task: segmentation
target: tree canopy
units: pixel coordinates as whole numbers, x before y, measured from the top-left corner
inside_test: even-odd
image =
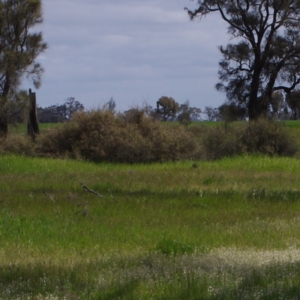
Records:
[[[162,96],[157,102],[157,115],[158,113],[161,117],[163,121],[172,120],[175,118],[177,113],[179,109],[179,104],[171,97]]]
[[[43,21],[42,16],[42,4],[40,0],[2,0],[0,3],[0,135],[6,135],[7,131],[7,105],[9,98],[13,96],[17,91],[23,77],[26,76],[32,79],[33,83],[36,88],[40,87],[43,69],[36,59],[40,54],[46,50],[47,46],[43,39],[41,32],[35,32],[31,29]]]
[[[196,9],[191,10],[186,8],[191,19],[198,16],[203,17],[216,11],[227,24],[230,37],[237,40],[237,44],[229,44],[225,47],[220,45],[220,51],[223,57],[219,64],[219,77],[220,81],[216,86],[218,90],[225,92],[229,101],[246,105],[250,119],[255,119],[266,113],[271,102],[273,92],[280,90],[289,95],[300,82],[300,0],[198,0]]]

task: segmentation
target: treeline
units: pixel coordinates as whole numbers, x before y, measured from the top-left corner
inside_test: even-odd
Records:
[[[266,113],[266,117],[270,119],[277,120],[300,120],[300,90],[296,90],[288,94],[285,94],[279,91],[273,92],[270,103],[267,107]],[[204,113],[209,121],[228,121],[247,120],[249,116],[248,108],[246,104],[241,104],[233,101],[231,102],[227,102],[217,108],[209,107],[205,107]],[[261,98],[260,101],[264,101]]]
[[[84,105],[78,101],[73,97],[68,97],[63,104],[59,104],[51,105],[47,107],[37,107],[37,115],[39,123],[59,123],[69,121],[72,117],[74,113],[79,112],[85,110]],[[7,107],[8,123],[12,124],[23,123],[27,122],[28,114],[28,106],[29,104],[28,99],[28,95],[26,91],[21,91],[10,100]]]
[[[38,119],[40,123],[59,123],[71,120],[73,114],[77,112],[84,111],[84,105],[78,101],[73,97],[71,97],[66,100],[65,99],[65,103],[61,104],[52,105],[44,108],[40,107],[37,108]]]
[[[246,103],[243,104],[235,101],[228,101],[216,108],[210,106],[206,106],[203,111],[199,108],[189,106],[189,100],[183,104],[179,104],[172,97],[161,97],[157,102],[157,106],[154,110],[151,106],[150,109],[152,116],[163,121],[171,121],[175,120],[187,124],[193,121],[205,120],[212,121],[240,121],[249,119],[249,109]],[[295,90],[292,92],[285,94],[279,91],[273,92],[270,103],[267,107],[265,117],[274,120],[300,120],[300,90]],[[263,102],[265,100],[261,99],[259,100]]]
[[[173,97],[162,96],[156,103],[155,107],[148,105],[144,105],[143,110],[146,114],[156,120],[165,122],[170,121],[177,121],[187,126],[192,122],[205,120],[212,121],[239,121],[248,119],[248,110],[246,106],[235,103],[225,103],[220,106],[215,108],[207,105],[203,110],[197,107],[192,107],[188,101],[181,104],[175,101]],[[267,117],[274,120],[300,120],[300,90],[297,90],[285,96],[280,92],[274,92],[271,103],[268,108]],[[73,97],[68,97],[63,104],[57,104],[46,107],[38,107],[37,110],[38,121],[41,123],[58,123],[70,121],[74,113],[85,111],[85,106]],[[8,123],[25,123],[27,116],[28,96],[26,92],[22,91],[15,96],[9,103],[8,108]],[[112,97],[103,107],[114,112],[116,109],[116,102]],[[137,108],[132,108],[124,112],[124,114],[132,114]]]

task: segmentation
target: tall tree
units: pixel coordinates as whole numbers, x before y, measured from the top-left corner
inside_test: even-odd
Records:
[[[300,0],[197,0],[197,8],[193,10],[187,10],[191,20],[198,16],[202,17],[214,12],[218,13],[228,26],[228,32],[232,39],[237,38],[237,44],[229,44],[225,47],[220,47],[223,58],[220,62],[219,78],[222,82],[217,84],[217,89],[226,92],[228,100],[246,104],[248,108],[249,118],[254,119],[266,114],[274,91],[279,90],[289,93],[300,83]]]
[[[43,40],[42,33],[34,31],[31,29],[42,22],[42,7],[41,0],[0,0],[0,136],[6,136],[8,130],[7,121],[8,114],[7,109],[7,104],[9,100],[17,91],[23,77],[26,76],[32,79],[33,83],[36,88],[40,87],[43,69],[36,59],[38,55],[45,51],[47,47]]]

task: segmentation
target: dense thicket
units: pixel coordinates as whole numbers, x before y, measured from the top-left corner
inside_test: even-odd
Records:
[[[195,156],[198,146],[192,134],[186,131],[185,128],[179,125],[175,126],[168,126],[164,125],[160,122],[154,121],[149,117],[145,116],[144,112],[138,110],[134,111],[130,114],[121,114],[117,115],[108,110],[96,110],[94,111],[77,113],[70,122],[65,124],[62,128],[48,131],[40,140],[40,152],[54,157],[67,155],[72,158],[80,158],[99,162],[101,161],[137,163],[144,162],[159,162],[184,159],[191,159]]]

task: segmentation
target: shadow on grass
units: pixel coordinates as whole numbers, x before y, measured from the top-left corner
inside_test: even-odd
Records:
[[[98,261],[58,266],[51,263],[20,265],[8,265],[0,266],[0,299],[33,299],[39,295],[52,299],[101,299],[105,300],[118,299],[171,299],[175,300],[188,299],[210,300],[243,299],[261,299],[265,300],[282,299],[299,299],[300,291],[300,262],[272,265],[274,266],[254,267],[229,266],[216,273],[208,271],[199,273],[199,266],[185,272],[186,265],[177,265],[173,258],[166,259],[161,255],[153,258],[158,265],[156,266],[148,264],[147,268],[142,269],[141,257],[136,257],[129,261],[124,258],[117,260],[112,259],[108,262]],[[50,294],[56,298],[49,298]]]
[[[104,263],[95,261],[95,262],[75,264],[68,266],[58,266],[51,263],[45,263],[22,265],[12,265],[0,266],[0,299],[93,299],[101,299],[105,300],[116,299],[134,299],[134,294],[139,284],[140,280],[129,278],[122,280],[118,279],[118,271],[122,270],[121,262],[115,261],[119,265],[116,274],[116,278],[109,278],[114,275],[111,270],[105,283],[101,283],[101,279],[108,266]]]
[[[181,288],[169,286],[169,279],[164,281],[163,277],[156,282],[159,286],[163,287],[165,294],[160,298],[156,293],[161,294],[158,287],[153,296],[146,290],[149,288],[147,280],[140,274],[140,278],[136,278],[136,274],[132,274],[134,278],[119,278],[120,273],[124,267],[120,265],[115,271],[115,276],[109,284],[99,284],[99,281],[103,274],[101,267],[95,265],[98,263],[94,263],[84,265],[80,264],[70,267],[61,267],[48,264],[40,264],[21,266],[14,265],[6,266],[0,268],[0,276],[1,280],[0,287],[0,299],[45,299],[40,297],[46,297],[46,299],[89,299],[93,300],[134,299],[171,299],[196,299],[195,296],[204,295],[207,288],[207,282],[191,280],[188,278],[180,278],[181,284]],[[179,274],[174,273],[174,279],[182,274],[182,272]],[[143,284],[142,290],[138,287]],[[121,262],[116,262],[117,266]],[[48,298],[52,296],[57,298]],[[111,268],[116,268],[112,265]]]

